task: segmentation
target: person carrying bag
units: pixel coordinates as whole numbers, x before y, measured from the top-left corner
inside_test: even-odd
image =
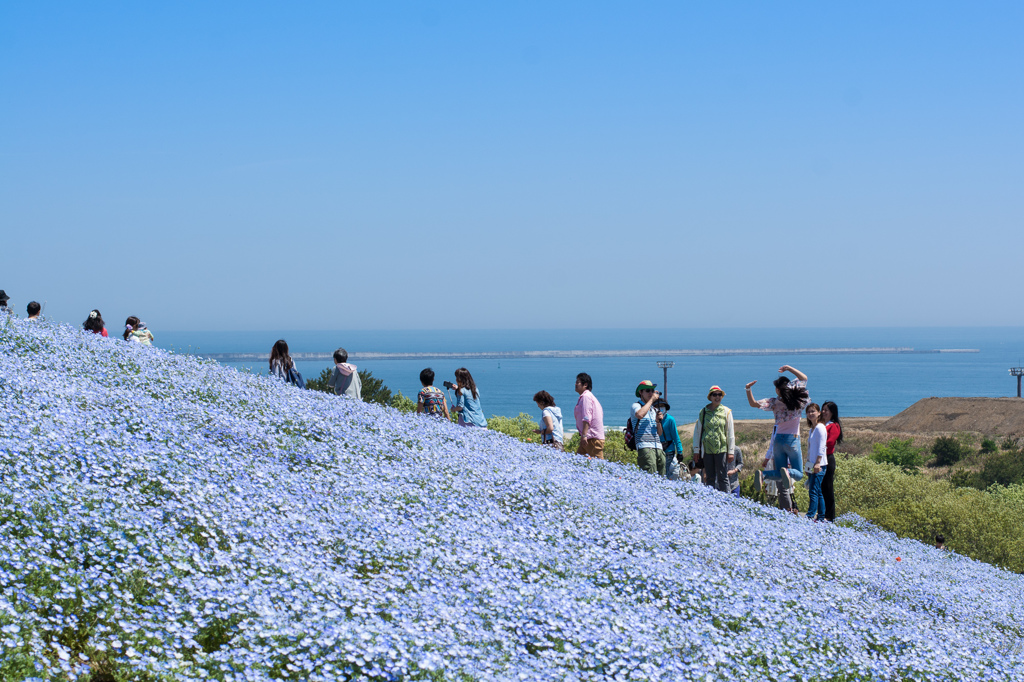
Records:
[[[709,402],[700,412],[694,428],[693,445],[695,462],[699,458],[705,470],[705,484],[723,492],[731,492],[728,475],[727,454],[735,449],[734,425],[732,411],[721,403],[726,392],[716,385],[709,389],[708,398]]]

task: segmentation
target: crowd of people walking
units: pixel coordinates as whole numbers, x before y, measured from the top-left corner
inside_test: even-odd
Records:
[[[806,517],[820,521],[835,520],[835,447],[844,440],[838,405],[833,401],[811,402],[807,388],[807,375],[785,364],[774,382],[775,396],[758,400],[752,395],[756,380],[745,384],[746,398],[751,407],[773,413],[774,427],[764,456],[753,476],[755,489],[778,501],[779,507],[795,512],[794,495],[796,481],[805,480],[810,498]],[[644,471],[670,479],[701,483],[727,494],[740,497],[740,474],[744,466],[743,452],[736,444],[733,411],[722,403],[727,392],[716,384],[708,389],[707,402],[695,415],[691,457],[687,462],[675,418],[652,380],[639,381],[625,430],[626,446],[636,450],[637,466]],[[428,367],[419,374],[422,387],[417,396],[416,412],[446,420],[454,418],[461,427],[486,428],[488,423],[482,407],[480,391],[469,370],[463,366],[454,371],[454,382],[442,381],[444,391],[434,386],[435,372]],[[593,380],[588,373],[578,373],[574,384],[578,399],[572,412],[579,437],[576,453],[591,458],[604,459],[606,431],[602,404],[593,393]],[[563,414],[550,393],[541,389],[532,397],[541,415],[538,433],[542,444],[562,450],[566,447]],[[348,352],[340,347],[333,354],[334,365],[327,386],[338,395],[361,400],[361,382],[357,366],[348,362]],[[273,344],[269,359],[269,375],[303,388],[306,383],[291,357],[287,342],[282,338]],[[125,341],[151,346],[155,337],[138,316],[127,317],[122,335]],[[93,309],[82,324],[84,330],[105,337],[109,336],[101,311]],[[809,430],[807,460],[801,452],[800,424],[803,417]],[[34,300],[27,305],[28,320],[39,319],[43,306]],[[10,297],[0,289],[0,312],[6,312]]]

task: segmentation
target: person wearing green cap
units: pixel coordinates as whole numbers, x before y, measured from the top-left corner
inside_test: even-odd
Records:
[[[654,402],[660,398],[660,393],[656,391],[656,385],[648,380],[644,380],[636,387],[635,395],[640,400],[632,405],[631,414],[637,451],[637,461],[639,468],[653,474],[665,475],[666,467],[665,456],[661,441],[661,437],[663,433],[663,424],[657,417],[657,411],[652,408]]]

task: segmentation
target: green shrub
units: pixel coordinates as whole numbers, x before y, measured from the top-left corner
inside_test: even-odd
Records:
[[[950,466],[957,463],[967,456],[968,452],[966,447],[954,437],[941,436],[936,439],[931,448],[932,453],[935,457],[935,463],[939,466]]]
[[[399,391],[392,396],[390,405],[401,412],[406,413],[416,412],[417,407],[417,401],[405,396]]]
[[[541,443],[541,435],[533,432],[540,428],[538,423],[534,421],[528,413],[521,413],[514,418],[492,415],[488,420],[488,429],[500,432],[518,439],[524,442]]]
[[[382,380],[373,376],[371,372],[366,370],[359,370],[359,375],[361,383],[361,395],[364,402],[390,406],[392,402],[392,393]]]
[[[616,462],[629,465],[636,466],[637,462],[636,452],[626,449],[624,435],[622,431],[606,428],[606,434],[604,454],[604,459],[607,461]],[[566,441],[565,446],[567,452],[574,452],[578,449],[580,438],[578,432]]]
[[[986,458],[981,471],[977,477],[977,487],[984,488],[994,485],[1011,485],[1024,483],[1024,452],[1017,450],[1008,450],[1008,451],[992,455]]]
[[[944,535],[950,548],[962,554],[1018,572],[1024,572],[1024,485],[1004,487],[996,486],[984,491],[968,488],[955,488],[948,483],[906,474],[898,466],[878,463],[862,458],[843,458],[837,467],[835,482],[837,514],[855,512],[884,529],[903,537],[915,538],[930,544],[938,534]]]
[[[333,393],[333,389],[328,386],[328,382],[333,371],[333,368],[328,368],[323,370],[317,378],[307,379],[306,382],[306,389],[328,393]]]
[[[981,443],[980,450],[981,454],[990,454],[995,452],[998,450],[998,446],[994,440],[989,438],[984,438]]]
[[[875,443],[872,447],[872,453],[868,456],[873,462],[890,464],[900,467],[905,473],[917,473],[923,463],[922,448],[913,448],[913,439],[902,440],[894,437],[887,444]]]

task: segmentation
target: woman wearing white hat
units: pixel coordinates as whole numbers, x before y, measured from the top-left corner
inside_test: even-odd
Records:
[[[721,387],[714,385],[709,390],[707,398],[709,402],[700,412],[694,429],[693,444],[694,456],[703,460],[706,484],[726,493],[730,492],[730,485],[728,475],[727,454],[734,451],[735,443],[734,424],[731,410],[720,403],[726,394]]]

